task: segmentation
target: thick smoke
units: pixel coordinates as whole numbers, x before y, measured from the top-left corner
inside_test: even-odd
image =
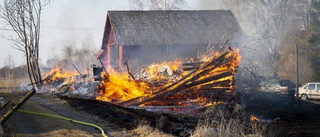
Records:
[[[259,1],[253,0],[242,1],[230,0],[227,1],[223,0],[217,0],[213,1],[207,0],[198,1],[197,9],[201,10],[206,9],[222,9],[231,10],[240,24],[243,30],[245,35],[230,40],[231,46],[234,43],[240,44],[239,48],[242,54],[242,61],[237,73],[241,79],[238,78],[237,84],[244,80],[247,82],[237,85],[247,85],[251,87],[258,85],[259,81],[270,78],[290,79],[291,81],[295,81],[294,76],[294,54],[294,46],[302,42],[298,40],[296,33],[300,36],[307,26],[308,18],[307,12],[310,4],[308,0],[299,1],[295,0],[290,1],[266,0]],[[307,81],[309,75],[305,72],[311,72],[305,68],[309,67],[304,67],[303,76],[300,81]],[[303,62],[303,66],[309,66],[307,62]]]

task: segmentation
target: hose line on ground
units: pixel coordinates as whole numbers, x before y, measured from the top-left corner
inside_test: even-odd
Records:
[[[72,122],[80,124],[89,126],[94,127],[100,130],[103,137],[108,137],[105,133],[103,129],[99,126],[94,124],[81,121],[76,120],[61,116],[57,115],[49,114],[45,113],[31,112],[33,111],[20,110],[20,109],[16,111],[29,114],[44,116],[47,116],[61,119]]]

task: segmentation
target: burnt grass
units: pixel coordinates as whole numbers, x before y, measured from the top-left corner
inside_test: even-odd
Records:
[[[320,105],[307,101],[303,101],[294,97],[290,97],[286,95],[282,94],[262,92],[253,92],[245,94],[241,94],[241,101],[242,105],[247,113],[251,114],[259,118],[261,123],[267,124],[267,130],[276,132],[276,136],[296,136],[298,137],[303,136],[303,137],[310,136],[320,136]]]
[[[194,116],[180,114],[178,115],[158,112],[154,112],[148,111],[141,109],[136,109],[128,108],[120,106],[107,102],[95,100],[82,99],[69,97],[60,96],[60,98],[66,100],[68,103],[68,105],[78,110],[83,111],[96,116],[107,121],[115,124],[122,128],[129,130],[135,129],[141,123],[145,123],[151,126],[156,128],[165,133],[181,136],[183,132],[187,132],[195,128],[198,122],[198,117],[192,117]],[[185,136],[186,134],[182,135]]]
[[[262,92],[252,92],[239,94],[241,105],[247,114],[251,114],[260,119],[260,123],[266,127],[266,132],[271,132],[276,136],[291,136],[295,137],[306,136],[320,136],[320,105],[305,101],[299,100],[293,97],[279,94]],[[90,114],[95,115],[112,123],[116,124],[120,127],[129,130],[136,128],[139,122],[145,122],[151,125],[150,126],[157,128],[161,131],[178,136],[185,136],[197,126],[200,117],[194,115],[172,114],[157,112],[152,112],[141,109],[135,109],[122,107],[108,102],[67,97],[62,96],[59,98],[66,100],[70,106],[78,110],[86,112]],[[180,134],[183,133],[189,132],[186,134]]]

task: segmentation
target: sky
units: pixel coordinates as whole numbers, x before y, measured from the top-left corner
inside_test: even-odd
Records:
[[[82,40],[89,36],[91,36],[94,42],[94,46],[98,54],[102,41],[102,39],[107,12],[111,10],[131,10],[130,2],[127,0],[55,0],[49,4],[51,5],[46,6],[42,12],[41,32],[40,43],[40,62],[45,65],[48,59],[61,56],[62,47],[69,41],[74,41],[78,47],[80,45]],[[0,68],[8,64],[9,56],[11,56],[13,60],[14,66],[25,64],[25,58],[23,53],[14,48],[12,42],[2,38],[0,38],[1,47],[0,54]],[[222,0],[186,0],[188,6],[183,8],[185,10],[194,10],[217,9],[222,9]],[[0,30],[0,35],[11,36],[15,37],[15,34],[11,31]],[[0,21],[0,28],[5,28],[6,24],[4,21]],[[10,27],[6,27],[6,28],[10,29]]]

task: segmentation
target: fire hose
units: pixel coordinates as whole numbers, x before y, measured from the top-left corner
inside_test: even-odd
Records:
[[[94,124],[81,121],[76,120],[61,116],[57,115],[49,114],[45,113],[41,113],[29,111],[23,110],[18,109],[17,111],[22,113],[33,114],[33,115],[46,116],[50,117],[57,118],[72,122],[84,125],[89,126],[96,128],[100,130],[103,137],[108,137],[104,131],[100,126]],[[110,134],[109,136],[111,136]]]

